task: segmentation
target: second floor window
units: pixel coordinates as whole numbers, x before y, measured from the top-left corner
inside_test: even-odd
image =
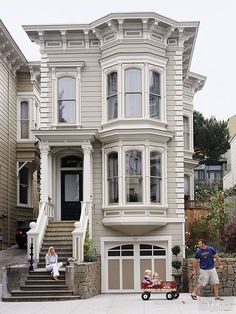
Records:
[[[20,138],[23,139],[29,139],[29,103],[26,101],[22,101],[20,104]]]
[[[117,152],[113,152],[108,155],[108,199],[110,204],[118,203],[119,199],[118,195],[118,154]]]
[[[107,97],[108,115],[108,120],[110,120],[114,119],[118,117],[118,101],[117,82],[117,72],[111,72],[107,77]]]
[[[159,119],[160,117],[160,97],[161,99],[160,92],[160,74],[156,72],[152,71],[150,71],[149,74],[149,112],[150,118],[154,118]]]
[[[143,179],[142,174],[142,152],[134,150],[130,150],[132,151],[127,151],[125,156],[126,172],[125,180],[126,182],[126,202],[142,202]]]
[[[125,117],[128,118],[141,118],[142,116],[142,80],[141,69],[131,68],[126,70],[125,71]]]
[[[189,118],[185,116],[183,117],[184,131],[184,148],[185,150],[189,150],[190,148],[189,139],[190,141],[190,133]]]
[[[76,89],[75,78],[71,77],[63,77],[58,79],[58,121],[59,123],[63,123],[74,124],[76,121]]]

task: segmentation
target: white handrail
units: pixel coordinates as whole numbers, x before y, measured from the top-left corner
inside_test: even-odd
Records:
[[[39,259],[39,255],[42,245],[45,232],[48,224],[48,220],[54,218],[54,207],[52,203],[51,202],[45,203],[45,202],[39,204],[39,213],[36,224],[35,222],[31,222],[30,224],[30,228],[31,228],[27,233],[27,248],[28,256],[30,256],[30,248],[32,242],[33,244],[33,250],[34,256],[37,260]]]
[[[86,201],[82,202],[82,207],[81,212],[80,221],[75,222],[74,227],[75,225],[75,229],[72,231],[73,247],[73,256],[77,261],[82,262],[83,262],[84,256],[84,243],[87,230],[88,223],[92,224],[91,223],[90,219],[91,215],[92,206],[90,201]]]

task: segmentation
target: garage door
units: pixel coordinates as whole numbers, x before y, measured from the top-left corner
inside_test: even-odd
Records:
[[[140,291],[140,284],[144,276],[145,269],[151,269],[153,273],[154,271],[159,273],[161,280],[166,280],[167,258],[166,259],[167,244],[163,243],[124,243],[114,244],[110,243],[105,245],[106,257],[105,261],[106,283],[106,292],[123,292]]]

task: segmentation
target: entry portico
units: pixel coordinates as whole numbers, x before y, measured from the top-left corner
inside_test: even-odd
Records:
[[[93,199],[92,178],[92,154],[93,148],[92,143],[95,139],[95,132],[87,132],[79,130],[68,131],[60,130],[46,131],[44,130],[43,132],[37,131],[35,135],[40,139],[40,145],[39,145],[41,161],[40,182],[41,195],[40,202],[45,203],[51,199],[55,206],[54,220],[58,221],[63,220],[75,220],[73,221],[80,220],[81,202],[89,202]]]

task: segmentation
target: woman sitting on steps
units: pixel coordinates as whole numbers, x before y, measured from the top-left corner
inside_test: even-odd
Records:
[[[46,271],[51,271],[51,273],[54,279],[57,280],[60,275],[59,273],[59,269],[63,266],[63,263],[61,262],[58,263],[58,255],[57,255],[55,250],[54,247],[49,247],[48,252],[45,257],[46,269]]]

